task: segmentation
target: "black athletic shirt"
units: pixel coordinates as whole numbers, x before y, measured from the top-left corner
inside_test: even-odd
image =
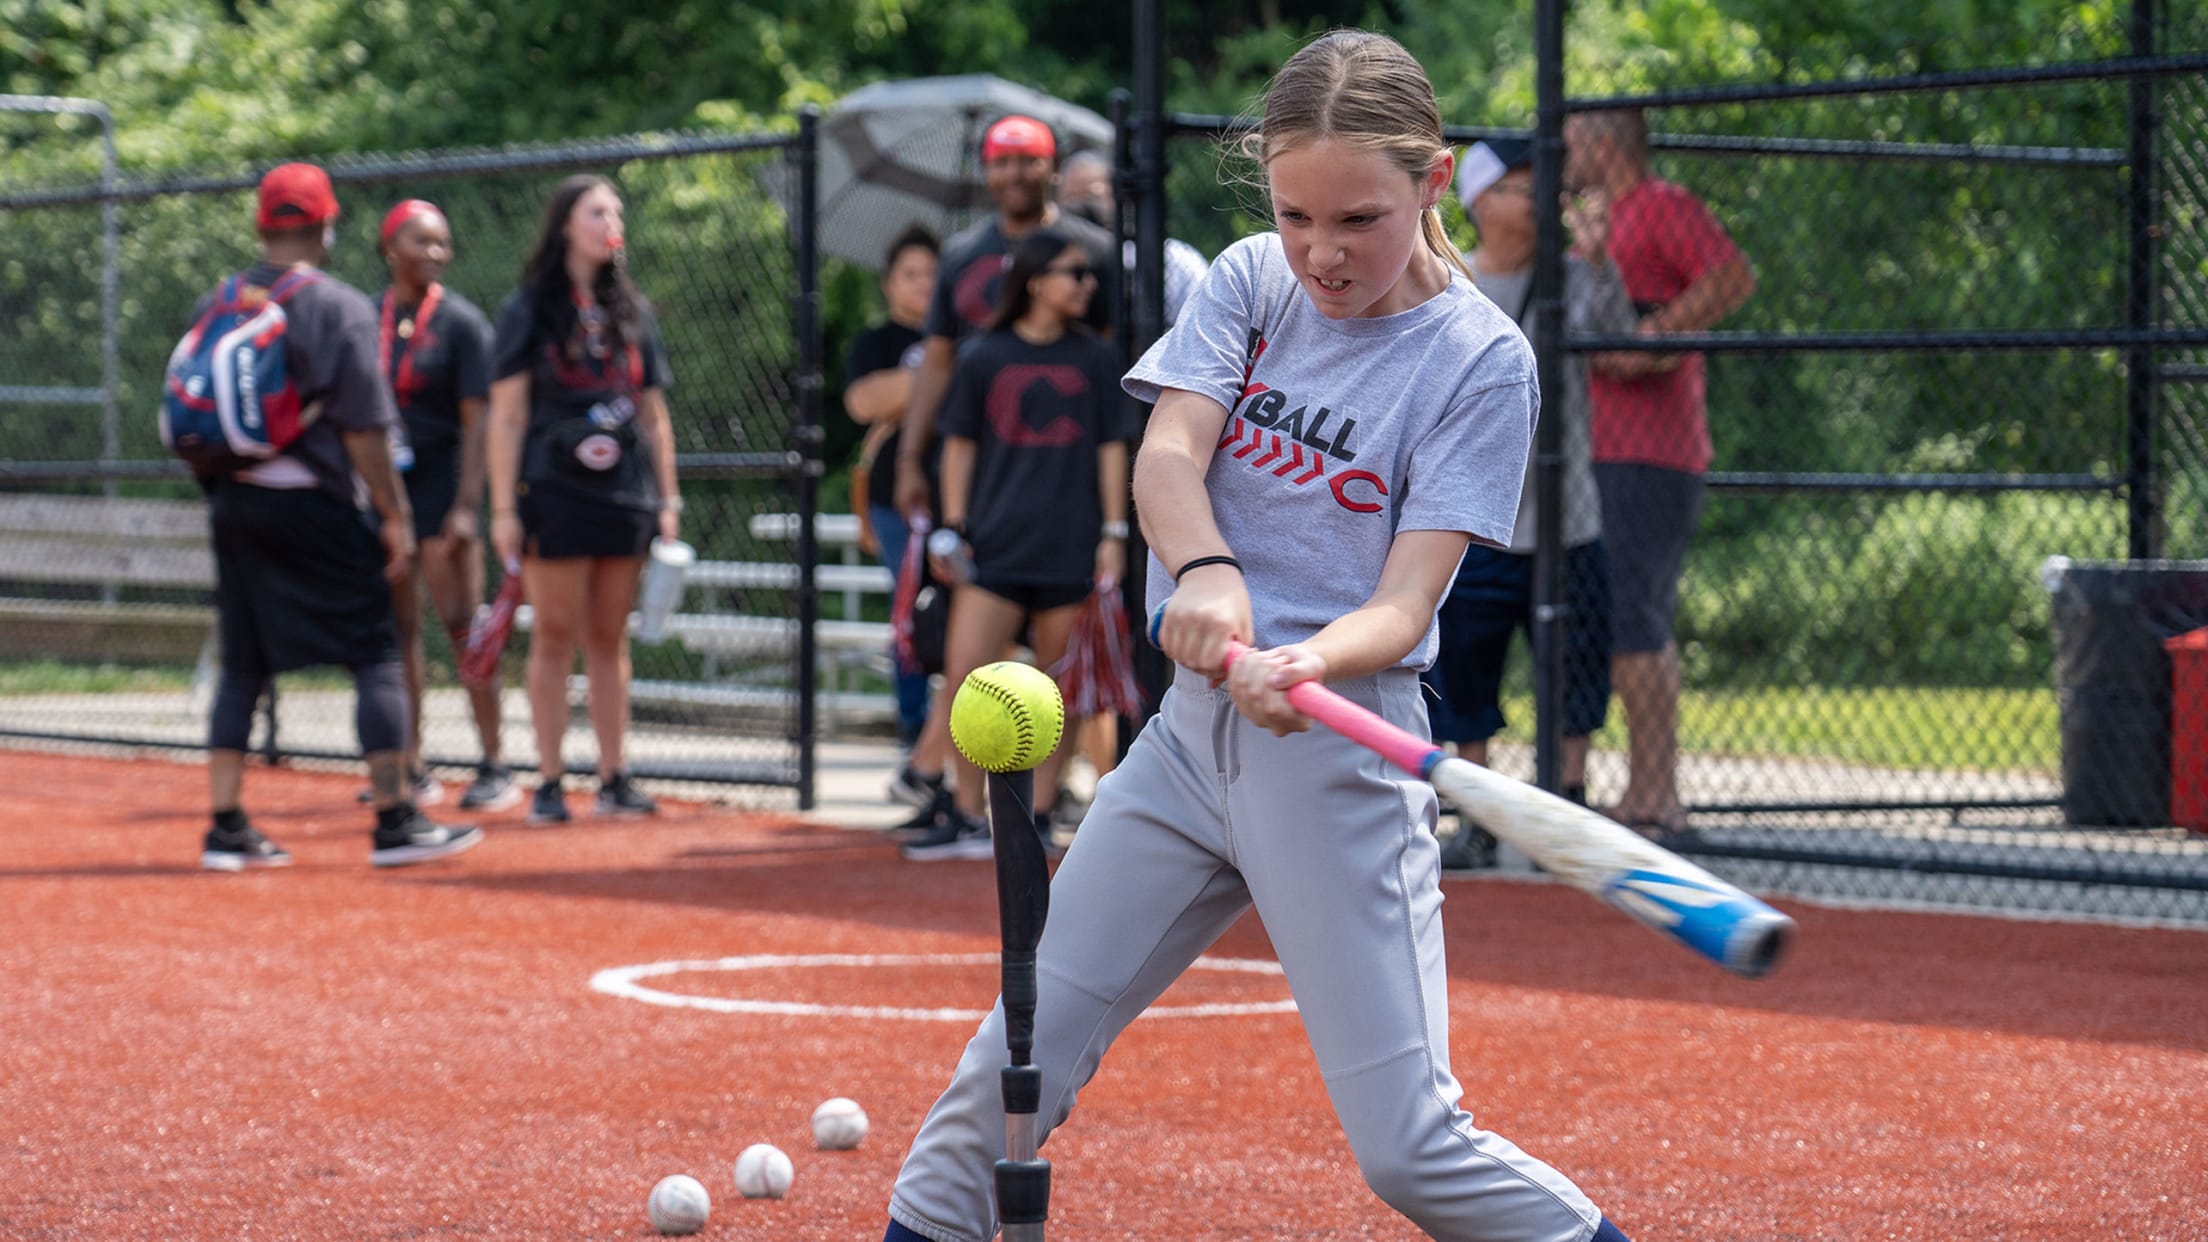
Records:
[[[658,507],[658,488],[636,414],[635,398],[643,389],[670,389],[673,379],[655,320],[648,306],[641,311],[640,340],[622,350],[607,350],[605,358],[592,355],[581,324],[555,339],[556,328],[539,320],[531,290],[519,289],[507,297],[496,324],[492,374],[494,381],[525,373],[529,376],[529,416],[520,475],[523,492],[542,488],[601,503],[651,511]]]
[[[1097,452],[1104,443],[1132,440],[1138,429],[1134,406],[1121,392],[1116,351],[1079,328],[1047,345],[1033,345],[1007,328],[976,337],[961,348],[939,423],[940,435],[976,441],[975,463],[967,509],[967,533],[979,571],[992,581],[1060,585],[1085,583],[1091,578],[1102,519]]]
[[[899,368],[916,369],[920,360],[923,338],[919,331],[890,320],[861,332],[850,344],[845,370],[846,385],[878,372]],[[894,506],[895,459],[901,436],[902,412],[892,415],[894,430],[884,439],[874,458],[875,465],[869,477],[867,504],[880,507]],[[930,474],[931,490],[933,485],[933,470],[931,462]]]
[[[367,507],[368,495],[355,475],[343,442],[343,432],[391,426],[397,418],[387,384],[380,379],[377,362],[377,321],[373,302],[358,290],[325,273],[296,289],[286,301],[285,359],[288,379],[307,406],[321,405],[319,414],[282,455],[232,476],[240,481],[280,489],[316,487],[356,507]],[[245,286],[271,288],[289,268],[262,262],[244,272]],[[203,295],[193,311],[194,324],[213,303],[220,287]]]
[[[927,335],[959,339],[986,327],[999,305],[1002,277],[1016,243],[1004,234],[995,215],[950,237],[942,249],[936,286],[923,330]],[[1084,321],[1098,330],[1110,329],[1118,289],[1120,262],[1117,243],[1107,232],[1085,219],[1062,212],[1047,228],[1062,234],[1083,248],[1096,272],[1099,281]]]
[[[417,456],[425,456],[454,451],[461,441],[460,406],[463,400],[487,398],[490,380],[491,326],[481,310],[450,287],[443,288],[425,333],[414,321],[419,306],[403,305],[394,310],[390,365],[385,372],[406,427],[407,442]],[[382,300],[393,296],[388,288],[377,303],[379,340],[381,333]],[[402,392],[402,377],[411,382]]]

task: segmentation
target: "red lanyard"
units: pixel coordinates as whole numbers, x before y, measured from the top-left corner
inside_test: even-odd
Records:
[[[421,385],[414,366],[414,351],[428,338],[430,323],[443,292],[442,283],[432,282],[414,315],[398,365],[398,371],[392,382],[395,397],[401,405],[410,404],[412,393]],[[395,334],[396,300],[393,290],[387,289],[384,294],[379,335],[379,363],[386,376],[392,375],[392,356]]]
[[[617,363],[610,358],[611,350],[605,338],[605,310],[578,289],[571,289],[571,299],[577,313],[577,330],[583,337],[583,352],[587,357],[599,360],[603,379],[610,381],[617,390],[635,390],[641,387],[643,377],[640,352],[635,344],[624,344],[623,360]],[[550,349],[556,374],[564,386],[577,389],[595,388],[596,377],[568,365],[562,351],[556,347]],[[618,369],[625,367],[628,384],[622,385]]]

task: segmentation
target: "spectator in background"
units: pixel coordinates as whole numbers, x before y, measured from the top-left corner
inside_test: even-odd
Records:
[[[923,328],[923,350],[896,451],[895,507],[909,522],[916,516],[937,517],[931,466],[937,452],[935,422],[951,382],[958,343],[994,322],[1010,253],[1021,239],[1045,227],[1061,232],[1085,250],[1099,279],[1083,321],[1100,332],[1108,332],[1120,277],[1117,239],[1089,221],[1059,210],[1051,194],[1057,167],[1057,140],[1047,124],[1017,113],[1001,118],[985,129],[980,150],[986,187],[996,208],[995,214],[947,240],[943,248],[936,284]],[[910,768],[898,781],[925,784],[934,792],[930,804],[904,828],[927,833],[947,824],[950,805],[942,768],[927,768],[924,755],[949,756],[948,694],[933,702]]]
[[[852,421],[866,429],[852,478],[852,509],[861,521],[862,539],[894,577],[900,572],[911,528],[894,503],[894,467],[902,424],[923,350],[921,330],[937,276],[939,249],[934,235],[917,225],[896,237],[885,256],[881,287],[888,319],[865,330],[851,342],[845,372],[844,406]],[[894,674],[900,742],[910,753],[920,741],[928,710],[929,678],[925,672],[899,666]],[[892,785],[892,795],[918,809],[930,804],[935,788],[918,777],[909,758]],[[942,771],[942,754],[920,757],[929,771]]]
[[[412,790],[417,805],[435,805],[444,795],[421,767],[421,720],[426,664],[422,630],[422,592],[425,588],[455,652],[462,651],[475,610],[484,598],[485,572],[479,522],[485,472],[484,431],[489,384],[491,329],[481,310],[439,280],[454,253],[450,224],[435,204],[409,199],[394,206],[381,222],[380,246],[392,280],[379,301],[379,367],[391,386],[404,429],[396,459],[409,499],[418,549],[415,570],[393,585],[399,642],[405,666],[412,723],[408,752]],[[466,810],[501,810],[516,805],[522,797],[501,757],[501,713],[498,683],[464,684],[480,746],[481,762],[459,805]]]
[[[1110,162],[1104,156],[1090,150],[1071,154],[1061,167],[1058,203],[1066,211],[1083,217],[1115,236],[1123,236],[1117,217]],[[1188,243],[1169,237],[1164,242],[1164,327],[1169,330],[1177,320],[1183,305],[1208,272],[1209,264],[1200,251]],[[1136,248],[1133,239],[1122,242],[1121,267],[1130,274],[1136,266]]]
[[[1081,325],[1099,283],[1092,253],[1067,234],[1045,228],[1020,239],[1004,277],[1003,304],[988,332],[961,347],[939,424],[943,437],[940,500],[945,530],[958,533],[970,571],[945,563],[937,571],[955,585],[946,644],[946,686],[958,686],[973,669],[997,659],[1025,625],[1037,664],[1047,669],[1063,657],[1076,616],[1099,578],[1123,579],[1129,502],[1128,445],[1137,431],[1132,408],[1117,388],[1120,365],[1113,350]],[[990,857],[993,847],[983,815],[985,787],[978,770],[960,759],[953,805],[933,828],[904,845],[904,857],[917,861]],[[1037,821],[1047,835],[1065,755],[1062,746],[1041,764],[1035,780]]]
[[[1629,785],[1609,814],[1647,835],[1684,830],[1687,815],[1676,786],[1677,715],[1682,673],[1673,628],[1681,569],[1703,506],[1703,478],[1711,461],[1704,355],[1630,352],[1598,356],[1591,385],[1592,448],[1613,588],[1614,679],[1627,719],[1630,761]],[[1571,193],[1600,196],[1610,214],[1608,248],[1640,317],[1635,332],[1648,337],[1709,331],[1755,291],[1754,271],[1720,224],[1691,192],[1651,175],[1646,118],[1638,108],[1574,114],[1567,123],[1566,187]]]
[[[630,673],[627,624],[646,552],[653,538],[677,539],[681,506],[665,390],[672,380],[655,317],[625,269],[622,202],[609,181],[593,175],[578,175],[562,181],[550,198],[516,290],[500,310],[495,337],[489,453],[493,543],[504,563],[519,562],[534,616],[526,679],[538,749],[540,783],[528,818],[533,823],[565,823],[562,744],[568,721],[567,681],[578,644],[583,649],[591,719],[598,743],[597,815],[653,815],[657,804],[634,785],[625,765]]]
[[[1100,332],[1110,331],[1110,307],[1118,292],[1119,255],[1115,237],[1087,220],[1062,213],[1051,197],[1057,166],[1057,140],[1048,125],[1017,113],[999,119],[984,132],[981,153],[986,188],[997,210],[993,216],[953,236],[944,245],[936,286],[924,327],[924,352],[904,421],[904,434],[897,451],[896,506],[907,516],[933,513],[933,500],[924,465],[934,446],[935,418],[950,384],[957,343],[993,322],[1011,252],[1018,240],[1046,226],[1066,234],[1088,251],[1100,281],[1084,321]]]
[[[229,872],[290,865],[291,855],[252,826],[241,807],[244,759],[253,711],[275,674],[321,665],[343,666],[354,678],[358,739],[366,760],[375,815],[371,859],[377,867],[420,863],[466,850],[482,839],[479,828],[435,825],[409,799],[406,778],[407,701],[393,618],[391,585],[412,572],[415,527],[389,453],[396,412],[376,366],[376,313],[363,293],[318,271],[332,244],[339,206],[327,174],[313,165],[292,162],[269,171],[259,185],[257,215],[261,259],[224,288],[240,307],[276,300],[285,310],[284,350],[288,377],[305,406],[321,411],[285,452],[247,467],[201,476],[209,501],[222,667],[209,727],[211,825],[203,840],[202,868]],[[193,312],[198,324],[217,300],[210,293]]]
[[[1435,663],[1421,675],[1436,695],[1431,714],[1433,736],[1475,762],[1487,763],[1489,740],[1506,725],[1500,690],[1513,633],[1522,629],[1533,639],[1538,472],[1529,458],[1512,538],[1506,549],[1470,545],[1439,611],[1440,645]],[[1610,598],[1600,508],[1592,471],[1587,400],[1589,363],[1584,355],[1566,355],[1562,392],[1544,403],[1543,414],[1562,419],[1564,564],[1562,793],[1584,805],[1590,735],[1603,725],[1611,692]],[[1493,139],[1471,146],[1459,167],[1456,191],[1478,231],[1478,247],[1464,255],[1478,289],[1530,334],[1536,217],[1531,143],[1521,139]],[[1573,250],[1566,256],[1564,290],[1568,330],[1575,335],[1623,335],[1632,332],[1636,317],[1606,248],[1608,222],[1595,193],[1569,213]],[[1494,841],[1480,826],[1465,821],[1442,849],[1444,870],[1491,865]]]

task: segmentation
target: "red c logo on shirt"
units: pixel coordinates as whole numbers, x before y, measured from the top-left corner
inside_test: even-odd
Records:
[[[1367,513],[1379,512],[1384,507],[1377,502],[1352,500],[1347,494],[1345,486],[1354,481],[1368,482],[1379,495],[1385,496],[1389,493],[1383,479],[1368,470],[1356,469],[1336,474],[1328,482],[1338,503],[1344,508],[1352,512]]]
[[[958,276],[954,289],[953,306],[958,315],[970,326],[977,328],[986,326],[996,312],[996,300],[993,290],[1011,261],[1011,255],[983,255],[968,265]]]
[[[1077,368],[1061,365],[1017,364],[1006,367],[993,378],[986,401],[985,411],[990,427],[1000,442],[1010,447],[1062,447],[1078,443],[1086,432],[1079,421],[1061,411],[1041,427],[1030,426],[1022,409],[1026,394],[1038,384],[1047,384],[1057,395],[1070,399],[1087,395],[1089,388],[1085,375]]]

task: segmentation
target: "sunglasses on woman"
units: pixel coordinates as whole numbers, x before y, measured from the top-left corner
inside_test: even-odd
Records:
[[[1047,266],[1042,270],[1047,274],[1055,274],[1066,275],[1077,283],[1095,278],[1097,273],[1093,266],[1085,264],[1062,266]]]

